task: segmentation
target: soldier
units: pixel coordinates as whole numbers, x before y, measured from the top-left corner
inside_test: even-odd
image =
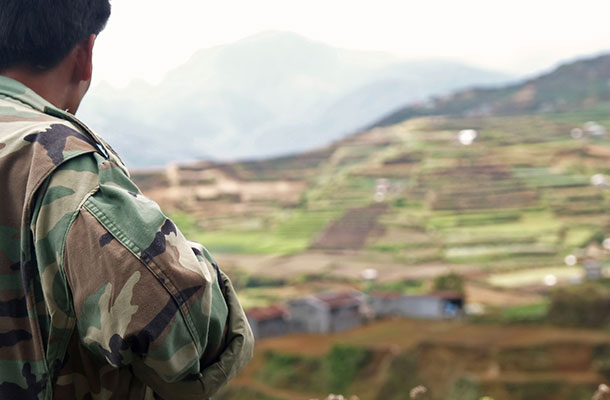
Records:
[[[187,241],[174,224],[133,184],[123,163],[111,148],[73,115],[90,84],[92,71],[92,53],[96,36],[103,28],[110,14],[109,0],[0,0],[0,399],[206,399],[244,367],[252,353],[254,337],[230,282],[203,246]]]

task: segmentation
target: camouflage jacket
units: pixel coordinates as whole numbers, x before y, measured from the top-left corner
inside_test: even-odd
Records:
[[[203,247],[188,241],[152,200],[146,198],[131,181],[125,167],[113,150],[71,114],[58,109],[18,82],[0,75],[0,399],[206,399],[237,373],[251,357],[253,346],[252,333],[230,282]]]

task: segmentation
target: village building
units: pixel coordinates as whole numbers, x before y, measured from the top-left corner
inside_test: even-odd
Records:
[[[366,295],[360,292],[354,291],[320,293],[303,298],[289,301],[288,306],[290,310],[290,321],[292,330],[296,332],[326,333],[341,332],[362,325],[368,317]]]
[[[584,256],[582,260],[582,264],[584,272],[584,276],[586,280],[600,280],[603,276],[603,264],[602,260],[606,259],[607,249],[598,243],[594,241],[587,245]]]
[[[584,275],[586,280],[599,280],[603,278],[602,271],[602,263],[600,260],[593,258],[586,258],[583,262]]]
[[[288,320],[288,312],[285,307],[277,305],[273,305],[268,307],[256,308],[248,310],[246,313],[248,321],[252,329],[255,339],[259,339],[267,337],[279,336],[288,334],[290,332],[290,328]]]
[[[389,292],[382,292],[374,293],[370,298],[371,308],[377,317],[385,317],[398,316],[416,318],[437,319],[454,318],[463,314],[464,304],[463,294],[455,291],[444,291],[440,292],[436,292],[425,295],[408,296],[401,293]]]

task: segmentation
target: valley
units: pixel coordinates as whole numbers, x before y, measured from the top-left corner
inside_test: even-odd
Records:
[[[468,107],[487,103],[491,95],[486,92],[455,112],[444,114],[429,110],[428,114],[388,120],[313,151],[258,161],[175,163],[164,169],[137,171],[132,176],[145,193],[159,203],[189,239],[203,243],[232,278],[246,310],[284,304],[315,293],[357,291],[372,295],[424,296],[446,289],[459,291],[465,303],[463,313],[453,320],[418,320],[406,318],[367,319],[362,326],[332,334],[292,333],[260,340],[252,366],[220,395],[227,399],[295,399],[322,398],[329,393],[357,394],[362,399],[407,399],[413,386],[426,385],[428,399],[478,399],[486,395],[496,399],[590,399],[598,384],[608,382],[608,279],[610,275],[610,217],[607,212],[610,201],[610,105],[603,96],[588,96],[587,106],[577,99],[561,108],[519,107],[489,115],[473,115]],[[497,89],[495,106],[500,110],[504,101],[530,103],[535,96],[503,96],[505,89]]]
[[[359,273],[368,268],[379,270],[377,285],[398,281],[426,281],[451,271],[468,277],[471,286],[500,291],[545,291],[543,277],[554,274],[561,283],[582,279],[582,268],[564,265],[565,255],[580,255],[591,242],[601,243],[608,231],[608,191],[589,182],[593,175],[610,173],[605,147],[610,149],[608,138],[571,138],[570,131],[583,123],[576,119],[572,122],[550,116],[533,115],[484,118],[421,118],[359,134],[314,153],[260,162],[174,166],[160,173],[134,176],[146,193],[168,210],[185,234],[205,244],[229,272],[267,277],[287,283],[316,282],[321,284],[363,286]],[[475,128],[479,133],[476,142],[468,146],[458,143],[458,131]]]
[[[342,389],[348,395],[356,394],[362,399],[409,399],[410,389],[423,384],[428,390],[428,398],[461,399],[478,399],[486,395],[498,400],[521,399],[590,399],[598,384],[604,379],[600,374],[599,361],[610,347],[610,340],[605,332],[580,330],[560,330],[550,327],[500,326],[496,325],[413,320],[394,320],[374,323],[340,335],[295,336],[261,341],[257,347],[254,362],[218,398],[251,398],[295,400],[313,398],[323,398],[326,392],[336,389],[331,382],[333,373],[325,369],[332,355],[346,350],[364,355],[361,360],[356,360],[354,371]]]

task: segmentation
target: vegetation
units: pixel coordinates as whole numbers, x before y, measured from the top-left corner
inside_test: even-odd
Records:
[[[490,400],[494,399],[487,397],[481,397],[481,385],[475,380],[467,378],[459,378],[452,386],[449,390],[446,397],[447,400],[462,400],[471,399]]]
[[[329,374],[328,381],[329,386],[333,392],[338,393],[344,392],[354,380],[359,372],[367,365],[371,357],[371,351],[365,348],[347,345],[335,345],[327,356],[325,360]]]
[[[474,323],[495,324],[504,326],[511,325],[530,325],[534,326],[548,323],[547,317],[549,306],[549,302],[545,299],[541,301],[529,304],[506,306],[487,307],[484,313],[480,314],[471,315],[467,317],[468,321]]]
[[[395,292],[404,294],[409,295],[413,295],[425,293],[428,289],[426,283],[422,280],[403,280],[399,281],[393,281],[381,283],[377,283],[373,284],[368,287],[368,292],[380,291]]]
[[[336,393],[343,392],[351,385],[358,374],[369,362],[372,352],[366,348],[348,345],[335,345],[326,356],[319,358],[308,357],[272,352],[265,352],[265,366],[259,376],[259,380],[276,387],[284,387],[309,392],[317,391],[321,393],[328,392]]]
[[[525,269],[512,272],[504,272],[490,275],[487,280],[493,286],[507,288],[515,288],[527,286],[539,286],[544,285],[544,278],[550,275],[563,282],[568,282],[571,280],[578,280],[582,278],[582,268],[578,267],[558,266],[556,267],[548,267],[532,269]]]
[[[214,399],[221,400],[236,400],[240,399],[247,400],[285,400],[277,397],[269,396],[265,394],[255,390],[248,387],[240,386],[227,386],[214,396]]]
[[[307,213],[303,211],[297,211],[278,216],[267,229],[231,230],[219,230],[204,232],[200,230],[192,236],[198,241],[205,244],[214,253],[275,254],[288,254],[302,251],[308,248],[312,236],[318,232],[335,216],[336,211]],[[177,223],[179,227],[186,226],[186,230],[192,229],[194,225],[192,220],[190,221],[182,215]]]
[[[296,341],[284,340],[277,343],[265,342],[264,362],[256,374],[262,383],[282,388],[295,395],[290,398],[323,397],[328,393],[358,394],[361,400],[411,400],[411,389],[422,385],[428,389],[416,399],[435,400],[478,400],[485,397],[498,400],[563,399],[590,400],[602,376],[607,376],[610,344],[607,334],[600,332],[594,335],[589,331],[559,330],[554,328],[511,325],[501,330],[494,326],[449,322],[419,323],[412,321],[396,321],[363,328],[345,337],[334,337],[326,353],[315,357],[310,356],[302,349],[287,353],[286,346],[300,346]],[[307,339],[307,346],[325,346],[329,338],[321,336]],[[577,379],[565,379],[573,371],[578,371]],[[510,337],[512,344],[498,339]]]
[[[464,285],[465,281],[464,277],[458,274],[454,273],[450,273],[450,274],[438,276],[434,281],[434,290],[441,291],[446,291],[444,290],[452,291],[456,291],[462,293],[464,292]]]
[[[590,112],[593,116],[607,117],[610,95],[607,90],[607,73],[610,57],[606,55],[584,60],[561,66],[552,73],[535,78],[525,82],[499,89],[477,89],[462,91],[451,96],[437,99],[430,107],[407,107],[384,118],[375,126],[385,126],[394,124],[416,116],[430,115],[511,114],[522,114],[539,112],[556,113],[561,110],[560,117],[573,116],[568,113],[585,108],[593,108]]]
[[[503,308],[501,309],[502,321],[506,323],[518,323],[522,324],[527,323],[537,323],[544,322],[549,308],[549,302],[545,300],[538,303],[515,306]]]
[[[551,323],[563,326],[581,326],[595,328],[610,326],[610,285],[599,283],[587,283],[582,285],[560,288],[552,293],[550,299],[550,305],[548,313],[548,319]]]
[[[303,339],[289,348],[268,349],[256,373],[257,384],[305,394],[346,392],[357,386],[365,399],[408,399],[410,388],[423,384],[430,388],[429,399],[477,399],[486,394],[497,400],[589,399],[600,379],[610,379],[607,333],[610,323],[610,285],[606,282],[578,284],[583,278],[582,260],[590,243],[602,243],[610,234],[607,213],[610,197],[607,180],[593,186],[591,176],[610,173],[610,136],[588,133],[585,123],[594,120],[610,128],[610,93],[607,89],[610,55],[560,68],[556,73],[505,88],[470,90],[433,101],[430,107],[408,107],[389,117],[373,130],[353,135],[320,151],[270,160],[178,169],[181,195],[172,205],[172,218],[186,235],[205,244],[212,252],[243,255],[245,260],[229,271],[246,306],[260,306],[302,294],[303,287],[313,290],[352,287],[414,294],[437,290],[467,291],[469,300],[485,304],[483,316],[469,316],[469,321],[485,322],[465,327],[459,322],[396,322],[401,329],[390,325],[340,336]],[[268,392],[237,386],[225,398],[271,399]],[[476,129],[477,137],[469,146],[459,143],[459,131]],[[142,179],[148,187],[168,185],[166,180],[148,174]],[[320,343],[322,355],[303,355],[303,344]],[[362,282],[361,271],[375,268],[379,280]],[[229,194],[221,191],[225,183],[244,185]],[[265,267],[248,269],[251,260],[267,259]],[[597,329],[579,332],[572,337],[564,327]],[[563,263],[566,255],[576,255],[576,266]],[[287,265],[285,275],[278,275],[278,264]],[[203,168],[214,170],[214,178],[207,177]],[[564,379],[575,371],[580,371],[574,380]]]
[[[265,367],[261,372],[259,376],[260,380],[274,387],[284,387],[302,391],[316,391],[323,392],[327,390],[326,380],[321,369],[322,365],[322,361],[316,358],[299,356],[273,352],[265,352]]]
[[[406,400],[410,398],[410,394],[408,388],[415,387],[421,383],[418,377],[418,366],[416,357],[412,354],[407,352],[401,354],[394,358],[389,368],[390,373],[378,392],[375,400]]]

